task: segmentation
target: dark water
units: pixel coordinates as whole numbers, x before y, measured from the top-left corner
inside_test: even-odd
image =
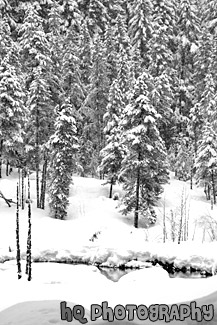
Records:
[[[187,272],[186,273],[180,272],[175,272],[174,274],[170,274],[168,275],[172,278],[183,278],[190,279],[188,278],[192,279],[205,278],[210,277],[208,276],[207,275],[200,272],[191,272],[193,273]]]
[[[110,280],[114,282],[118,282],[120,278],[129,273],[132,272],[139,270],[140,269],[124,268],[125,267],[119,268],[115,268],[103,267],[97,266],[102,275],[103,275]],[[179,271],[180,272],[174,271],[171,273],[167,270],[168,273],[171,278],[182,278],[191,279],[206,278],[212,275],[201,271],[190,272],[190,271],[186,269],[185,272]],[[51,263],[59,263],[76,265],[85,264],[86,266],[86,263],[81,263],[77,262],[71,263],[73,262],[60,261],[62,262],[52,261],[48,261]],[[33,262],[44,262],[46,261],[42,261],[38,260]]]
[[[110,280],[114,282],[118,282],[121,277],[131,272],[135,272],[137,270],[135,269],[130,269],[108,268],[101,268],[99,267],[100,272]],[[168,275],[172,278],[183,278],[190,279],[207,278],[207,275],[203,274],[202,274],[199,272],[191,272],[193,273],[188,272],[184,273],[182,272],[174,272],[174,274],[170,274]]]

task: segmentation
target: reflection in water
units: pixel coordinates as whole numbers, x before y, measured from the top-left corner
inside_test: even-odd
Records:
[[[115,268],[111,268],[99,267],[100,272],[110,280],[114,282],[118,282],[121,277],[133,271],[136,271],[136,269],[131,269],[129,268],[125,269]]]
[[[175,272],[174,274],[170,274],[168,275],[172,278],[181,278],[192,279],[205,278],[210,277],[205,274],[201,274],[200,272],[185,272],[187,273],[179,272]]]
[[[118,282],[121,277],[131,272],[138,270],[139,269],[131,269],[129,268],[125,269],[102,267],[98,267],[101,273],[102,274],[108,278],[110,280],[114,282]],[[203,274],[202,274],[199,272],[185,272],[187,273],[179,272],[174,272],[174,274],[170,274],[168,275],[172,278],[183,278],[190,279],[207,278],[207,275]]]

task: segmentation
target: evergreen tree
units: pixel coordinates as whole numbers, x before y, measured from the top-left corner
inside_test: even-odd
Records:
[[[208,72],[212,55],[213,47],[213,37],[209,32],[207,26],[203,26],[202,29],[199,39],[198,49],[195,54],[195,67],[194,82],[196,86],[195,89],[195,98],[197,104],[201,99],[201,96],[204,90],[205,84],[205,78]]]
[[[1,60],[9,53],[7,52],[11,52],[13,47],[15,44],[12,39],[10,27],[8,23],[8,19],[4,16],[2,17],[0,13],[0,42],[1,40],[0,56]]]
[[[68,28],[72,28],[75,30],[79,30],[79,27],[81,23],[82,17],[79,7],[79,2],[75,0],[63,0],[59,3],[61,4],[60,9],[65,22],[65,30],[67,31]]]
[[[129,102],[129,93],[132,88],[134,80],[134,76],[132,72],[131,58],[130,56],[125,49],[126,48],[121,47],[118,56],[118,61],[117,65],[118,69],[117,81],[122,95],[122,100],[126,106]]]
[[[100,33],[103,33],[104,32],[109,20],[109,18],[108,11],[105,5],[105,1],[99,0],[91,0],[89,1],[88,14],[88,24],[91,35],[92,36],[95,34],[96,30],[100,31]]]
[[[83,88],[81,84],[80,66],[79,49],[79,44],[78,37],[72,27],[69,28],[64,36],[63,45],[63,49],[62,53],[63,57],[62,68],[61,84],[66,97],[70,99],[74,106],[77,112],[79,110],[84,100],[84,95]]]
[[[62,81],[63,59],[64,37],[64,27],[63,29],[64,21],[60,12],[60,6],[55,0],[48,14],[48,26],[47,39],[49,43],[50,53],[50,57],[51,63],[50,61],[49,69],[47,69],[48,76],[48,80],[51,96],[52,106],[56,108],[56,105],[60,104],[60,96],[62,92]]]
[[[104,42],[105,52],[106,61],[107,71],[107,75],[109,83],[109,85],[111,85],[113,81],[113,80],[117,78],[117,68],[118,70],[117,63],[117,59],[118,53],[116,48],[115,29],[114,27],[108,26],[106,29],[104,37],[105,38]]]
[[[194,161],[194,153],[192,144],[189,140],[189,137],[184,137],[180,140],[180,144],[177,147],[177,153],[176,158],[174,163],[175,173],[176,171],[176,176],[179,180],[188,181],[186,180],[191,180],[192,182],[192,177]]]
[[[55,131],[54,135],[50,138],[51,154],[50,174],[49,181],[49,201],[50,209],[52,217],[59,219],[65,219],[67,215],[68,200],[69,194],[69,189],[72,182],[72,174],[75,170],[76,166],[76,159],[75,155],[78,148],[77,143],[78,141],[76,135],[76,125],[72,106],[68,98],[61,106],[57,111],[57,117],[55,125]]]
[[[175,23],[176,25],[175,16],[175,10],[173,1],[169,0],[154,0],[153,3],[153,10],[151,18],[152,20],[152,32],[151,37],[149,41],[149,53],[150,63],[149,70],[153,77],[157,77],[166,71],[172,74],[173,70],[174,54],[175,46]],[[172,69],[170,72],[168,68]]]
[[[52,117],[53,113],[48,111],[48,106],[50,98],[49,90],[47,82],[43,75],[41,68],[35,68],[33,75],[33,80],[30,85],[28,96],[28,105],[30,114],[29,119],[29,124],[31,118],[34,117],[34,122],[31,121],[31,127],[28,123],[27,133],[29,137],[29,145],[32,145],[32,150],[28,152],[34,157],[34,162],[36,173],[36,183],[37,203],[37,207],[40,208],[40,199],[39,176],[39,169],[42,153],[42,149],[46,148],[42,146],[48,139],[52,130],[49,129],[49,125],[51,125]]]
[[[151,21],[150,16],[152,9],[152,4],[150,0],[139,0],[137,1],[129,2],[129,14],[130,16],[128,29],[131,43],[135,49],[138,49],[138,53],[139,55],[138,59],[141,58],[143,66],[147,67],[149,63],[147,52],[148,52],[148,42],[151,36],[152,32],[152,25]]]
[[[120,122],[120,118],[124,104],[122,98],[122,94],[118,84],[118,80],[115,80],[112,85],[110,89],[109,98],[109,102],[107,106],[107,111],[105,115],[104,114],[104,119],[106,126],[104,130],[106,139],[106,145],[101,151],[102,160],[101,163],[100,168],[104,174],[106,174],[108,178],[111,185],[110,190],[109,198],[113,197],[112,196],[112,190],[115,183],[118,177],[120,170],[124,152],[123,148],[120,143],[120,130],[119,126]]]
[[[210,33],[212,34],[216,34],[217,30],[217,4],[215,0],[206,0],[202,1],[202,10],[204,25],[206,25],[208,28]]]
[[[196,60],[195,62],[196,70],[194,78],[195,85],[195,103],[191,110],[190,119],[191,117],[191,130],[194,139],[195,153],[197,152],[198,143],[201,137],[202,131],[203,126],[206,119],[209,115],[209,121],[213,123],[216,116],[215,112],[216,92],[216,87],[217,81],[216,74],[217,68],[216,64],[217,52],[217,42],[216,37],[210,34],[207,26],[203,26],[202,34],[199,40],[199,48],[196,55]]]
[[[46,35],[43,28],[43,20],[40,16],[33,3],[28,4],[27,10],[25,14],[24,21],[19,30],[19,42],[21,49],[21,58],[24,71],[28,75],[27,84],[27,89],[29,84],[32,80],[32,71],[40,65],[45,71],[48,67],[49,55],[49,46]]]
[[[89,171],[91,154],[89,152],[90,141],[86,132],[86,124],[90,121],[90,116],[88,106],[85,101],[90,92],[91,84],[90,76],[91,72],[91,42],[88,30],[84,20],[82,27],[82,35],[80,39],[72,27],[68,30],[64,36],[63,45],[63,60],[62,65],[61,86],[65,97],[70,99],[70,102],[73,103],[74,111],[74,116],[76,120],[77,135],[79,139],[80,150],[77,158],[80,165],[79,171],[84,177]]]
[[[23,71],[28,77],[26,78],[27,100],[27,106],[29,110],[29,119],[26,128],[28,143],[29,148],[27,158],[29,164],[35,166],[36,174],[36,182],[37,204],[38,208],[43,207],[40,202],[39,169],[40,164],[42,161],[46,167],[47,163],[46,159],[47,153],[41,150],[47,146],[43,146],[48,140],[53,128],[53,111],[51,103],[50,85],[48,81],[51,74],[50,69],[51,60],[48,40],[43,27],[43,21],[38,12],[35,4],[29,4],[23,23],[20,29],[20,36],[19,41],[21,48],[21,59],[23,62]],[[32,124],[32,117],[34,117],[34,121]]]
[[[80,70],[81,80],[82,84],[85,89],[87,95],[88,89],[89,91],[91,73],[92,65],[92,59],[91,55],[92,45],[92,41],[88,28],[87,18],[82,22],[80,35],[79,50],[80,63],[79,72]]]
[[[0,64],[0,164],[1,164],[2,159],[4,153],[4,157],[9,158],[12,156],[16,156],[22,145],[23,139],[23,130],[25,118],[25,114],[24,103],[25,94],[23,91],[23,81],[22,76],[18,76],[15,68],[10,62],[10,53],[7,54]],[[1,171],[0,176],[1,178]]]
[[[104,133],[103,135],[104,124],[103,117],[106,111],[106,108],[108,103],[109,83],[107,64],[106,51],[104,44],[99,34],[97,34],[94,40],[92,55],[93,59],[93,66],[91,76],[91,86],[89,95],[86,101],[86,105],[90,108],[90,121],[89,125],[91,134],[91,139],[93,146],[94,151],[93,153],[94,159],[93,163],[96,169],[99,165],[100,161],[100,157],[99,157],[101,149],[104,147]]]
[[[177,61],[176,63],[178,67],[178,75],[177,100],[177,105],[179,108],[180,119],[179,122],[179,129],[177,132],[186,135],[186,131],[189,120],[190,111],[194,104],[194,94],[195,90],[194,85],[195,61],[196,54],[198,47],[199,43],[199,39],[201,31],[200,24],[200,19],[197,5],[190,0],[181,0],[177,9],[177,16],[178,20],[177,22],[178,28],[177,43],[177,53],[176,57]]]
[[[119,53],[122,47],[126,49],[129,48],[130,43],[130,39],[128,33],[127,25],[126,16],[123,10],[121,12],[121,9],[116,18],[114,28],[114,32],[116,43],[116,51]]]
[[[207,119],[216,129],[216,111],[215,109],[217,104],[216,85],[214,81],[214,74],[210,71],[205,78],[205,87],[201,97],[201,99],[199,103],[199,108],[204,120],[205,123]],[[210,70],[212,67],[211,65]]]
[[[199,143],[198,151],[195,164],[196,170],[196,178],[197,182],[202,182],[205,187],[208,185],[211,189],[214,205],[216,202],[216,191],[215,187],[217,174],[217,135],[211,123],[207,121],[203,129],[203,134],[202,138]]]
[[[153,80],[154,86],[150,93],[151,98],[151,102],[155,109],[156,109],[157,113],[161,115],[161,118],[157,121],[160,134],[166,145],[167,149],[171,146],[174,140],[176,130],[174,124],[175,126],[176,121],[174,117],[172,106],[174,101],[174,95],[172,85],[172,79],[169,74],[167,69],[158,75],[154,77]]]
[[[139,214],[146,215],[151,214],[153,218],[156,218],[153,207],[157,199],[162,192],[162,185],[168,181],[167,165],[166,160],[166,151],[164,143],[160,136],[157,126],[157,120],[160,116],[151,104],[149,98],[149,84],[151,84],[151,77],[146,71],[137,79],[132,95],[131,102],[126,108],[123,122],[123,143],[126,147],[127,152],[122,164],[121,175],[125,180],[123,185],[125,192],[124,200],[123,201],[126,207],[123,212],[127,214],[134,209],[134,226],[138,227]]]
[[[80,76],[81,83],[83,91],[83,100],[79,109],[79,126],[78,130],[79,148],[78,159],[80,164],[79,169],[81,176],[84,177],[92,173],[92,166],[91,168],[92,160],[92,155],[94,150],[91,131],[93,123],[92,118],[92,111],[88,104],[88,97],[90,92],[91,86],[91,76],[93,64],[92,61],[92,45],[93,41],[90,35],[88,27],[88,20],[89,19],[85,18],[82,24],[81,28],[81,32],[79,46],[78,50],[79,52],[80,64],[79,68]]]

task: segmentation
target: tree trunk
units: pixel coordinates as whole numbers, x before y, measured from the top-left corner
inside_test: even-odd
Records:
[[[163,241],[165,244],[167,236],[166,227],[166,207],[165,200],[165,196],[164,196],[163,211]]]
[[[191,166],[190,179],[190,188],[192,191],[193,187],[193,169]]]
[[[32,277],[32,271],[31,266],[32,268],[31,261],[31,207],[30,190],[30,186],[29,173],[28,175],[28,231],[27,244],[26,261],[26,272],[28,281],[31,281]]]
[[[209,183],[206,182],[204,188],[204,192],[206,196],[206,199],[209,200],[210,200],[210,187]]]
[[[45,200],[46,186],[47,170],[47,158],[45,158],[43,166],[42,176],[41,183],[41,188],[40,203],[40,207],[41,209],[45,209]]]
[[[110,183],[110,189],[109,198],[112,198],[113,184],[114,177],[112,176]]]
[[[2,178],[2,156],[3,144],[3,140],[1,140],[0,145],[0,178]]]
[[[37,108],[36,115],[36,156],[35,160],[36,159],[35,163],[36,167],[36,190],[37,204],[37,208],[40,208],[40,197],[39,190],[40,192],[39,183],[39,111]]]
[[[18,279],[20,279],[22,278],[21,263],[20,244],[19,239],[20,234],[19,236],[19,185],[17,182],[17,203],[16,220],[16,253],[17,267]]]
[[[20,166],[18,169],[18,180],[19,194],[19,203],[22,208],[21,199],[21,177]]]
[[[23,166],[21,176],[21,205],[23,211],[25,206],[24,191],[24,186],[25,170]]]
[[[211,172],[212,187],[213,201],[214,204],[216,204],[216,197],[215,186],[214,175],[213,168]]]
[[[9,176],[9,164],[10,166],[9,161],[7,158],[6,169],[6,176]]]
[[[140,193],[140,167],[139,165],[137,172],[136,189],[136,202],[134,218],[134,227],[137,228],[138,228],[139,211],[139,207]],[[138,160],[140,163],[141,157],[140,152],[139,151]]]

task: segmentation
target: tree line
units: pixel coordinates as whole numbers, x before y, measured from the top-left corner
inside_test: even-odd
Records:
[[[141,0],[135,1],[111,0],[67,0],[11,1],[3,0],[0,4],[0,175],[2,162],[19,167],[24,176],[27,169],[34,169],[36,173],[37,207],[44,208],[46,189],[49,193],[50,210],[53,217],[66,219],[69,190],[73,173],[77,171],[81,176],[106,177],[111,185],[110,196],[112,196],[112,187],[116,181],[122,182],[125,193],[123,200],[125,204],[124,214],[134,210],[136,228],[138,224],[139,214],[146,215],[149,222],[154,222],[156,216],[153,208],[163,189],[162,185],[168,181],[168,169],[172,169],[180,179],[202,182],[208,197],[216,203],[217,148],[216,139],[216,105],[217,5],[215,0]]]

